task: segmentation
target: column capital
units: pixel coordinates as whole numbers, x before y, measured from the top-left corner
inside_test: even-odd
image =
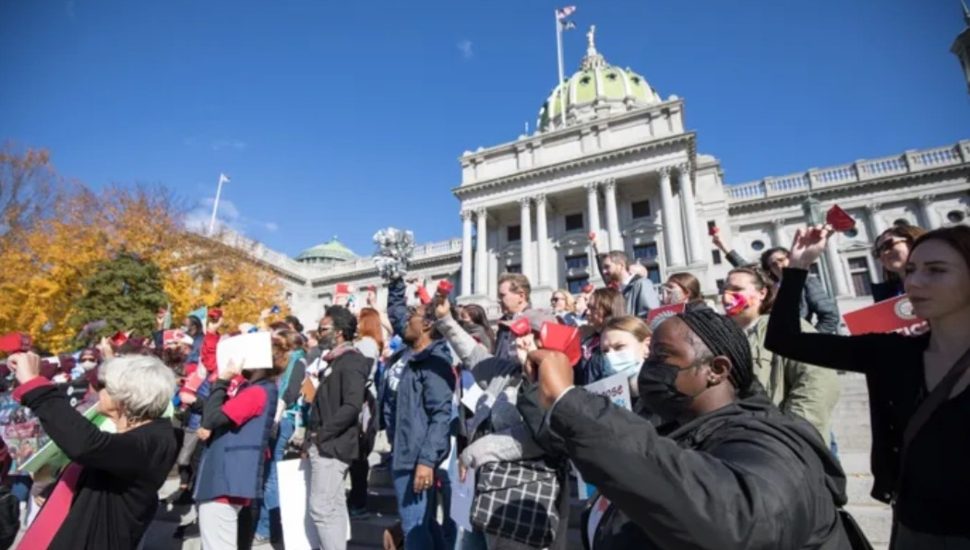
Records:
[[[472,219],[473,215],[473,211],[469,209],[464,209],[460,211],[460,218],[464,221],[469,221]]]
[[[681,176],[689,176],[691,172],[691,163],[686,161],[685,162],[681,162],[675,165],[677,170]]]
[[[784,225],[785,224],[785,220],[781,218],[775,218],[770,221],[771,225],[776,228]]]
[[[601,183],[603,187],[605,192],[611,192],[615,190],[616,184],[615,178],[609,178],[602,181]]]
[[[533,198],[537,207],[541,207],[546,205],[547,200],[547,196],[543,193],[539,193],[541,194],[534,195]]]
[[[925,206],[932,202],[935,198],[935,194],[923,194],[918,197],[919,203]]]
[[[864,206],[864,208],[868,214],[872,215],[882,209],[882,204],[878,203],[869,203]]]
[[[588,193],[592,194],[597,192],[597,190],[600,185],[600,181],[591,181],[584,184],[584,186]]]
[[[671,174],[673,166],[667,165],[665,166],[661,166],[661,167],[657,169],[657,171],[661,176],[663,178],[669,178]]]
[[[530,197],[523,197],[519,199],[518,200],[518,201],[522,209],[530,208],[532,198]]]
[[[475,214],[478,219],[485,219],[487,216],[487,208],[483,207],[480,207],[475,210]]]

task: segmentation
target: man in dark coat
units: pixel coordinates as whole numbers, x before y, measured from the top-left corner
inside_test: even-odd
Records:
[[[584,542],[594,549],[708,548],[713,549],[847,549],[851,546],[837,509],[846,502],[844,475],[813,428],[801,419],[782,414],[767,400],[754,377],[747,338],[731,321],[707,309],[687,312],[662,323],[653,334],[650,355],[639,376],[640,399],[661,419],[659,429],[642,417],[612,404],[609,399],[572,386],[572,372],[566,357],[558,352],[542,350],[530,354],[527,375],[537,380],[536,401],[545,412],[544,424],[588,482],[600,489],[583,521]]]

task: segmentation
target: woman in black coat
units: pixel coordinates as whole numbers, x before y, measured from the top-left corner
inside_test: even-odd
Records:
[[[157,508],[158,492],[175,462],[178,446],[172,422],[162,417],[169,406],[176,384],[174,373],[156,357],[136,355],[111,359],[101,366],[98,374],[99,412],[114,422],[117,433],[103,432],[70,405],[66,396],[45,378],[39,376],[40,358],[34,353],[17,353],[8,359],[20,384],[12,396],[34,412],[49,437],[72,461],[61,478],[74,480],[73,498],[62,508],[56,506],[57,486],[35,521],[35,525],[51,525],[49,530],[29,529],[24,539],[25,548],[113,550],[129,550],[137,547]]]
[[[882,232],[874,241],[873,254],[883,267],[883,282],[872,284],[872,294],[875,302],[881,301],[898,296],[904,293],[903,284],[907,259],[916,240],[926,233],[925,229],[910,225],[896,225]]]
[[[868,385],[873,436],[871,463],[874,477],[873,498],[894,504],[893,549],[970,548],[970,523],[966,519],[966,496],[970,490],[970,433],[966,428],[970,423],[970,368],[958,378],[958,367],[970,360],[970,227],[960,226],[931,231],[915,241],[906,263],[904,285],[912,305],[912,315],[928,320],[931,331],[915,337],[898,333],[843,336],[801,332],[798,316],[798,299],[807,274],[806,268],[824,251],[829,231],[818,227],[799,231],[791,251],[791,261],[772,312],[765,345],[776,353],[822,367],[865,373]],[[927,400],[939,385],[946,394]]]

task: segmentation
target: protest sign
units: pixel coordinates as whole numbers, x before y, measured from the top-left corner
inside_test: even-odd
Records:
[[[49,437],[43,429],[38,418],[27,408],[15,401],[10,393],[0,394],[0,435],[6,443],[13,459],[10,473],[34,473],[46,464],[62,465],[67,463],[68,459]],[[97,409],[98,397],[96,393],[90,392],[78,401],[75,408],[87,418],[100,427],[106,418],[99,414]]]
[[[929,324],[915,315],[912,304],[907,296],[904,295],[885,300],[855,311],[845,314],[843,318],[850,334],[855,335],[871,333],[887,333],[894,332],[909,336],[916,336],[929,331]]]
[[[611,399],[615,405],[632,410],[629,380],[632,376],[636,376],[635,369],[629,369],[626,371],[620,372],[611,376],[584,386],[585,390],[596,395],[604,395]]]
[[[307,491],[310,481],[310,464],[308,459],[291,459],[276,462],[280,507],[280,512],[284,546],[288,550],[309,550],[322,547],[315,526],[307,511]],[[351,528],[348,520],[347,541],[351,539]]]
[[[217,346],[217,362],[219,371],[223,372],[230,361],[244,370],[273,368],[271,335],[268,331],[244,334],[222,339]]]

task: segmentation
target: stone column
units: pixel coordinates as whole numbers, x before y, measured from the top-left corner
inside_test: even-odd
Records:
[[[678,177],[680,189],[681,203],[687,234],[687,242],[691,263],[702,263],[706,261],[706,253],[701,245],[696,205],[693,190],[693,186],[690,175],[690,165],[685,163],[678,166]]]
[[[476,274],[475,293],[482,296],[488,296],[488,264],[487,241],[487,209],[481,208],[476,211],[477,231],[477,245]]]
[[[931,230],[940,227],[939,217],[932,207],[934,196],[932,195],[921,195],[918,199],[919,209],[922,224],[924,224],[924,229]]]
[[[611,251],[616,250],[623,251],[624,249],[619,227],[615,184],[615,180],[610,179],[603,183],[604,191],[604,197],[606,210],[607,224],[607,230],[609,237],[609,246]]]
[[[590,182],[585,185],[587,192],[587,213],[588,231],[593,232],[597,232],[597,244],[603,242],[599,235],[600,227],[599,209],[597,192],[599,184],[598,182]]]
[[[825,250],[827,262],[834,293],[836,297],[847,296],[851,294],[847,282],[846,275],[841,256],[838,250],[838,245],[839,239],[837,235],[833,234],[826,246]]]
[[[784,247],[787,249],[791,244],[786,237],[784,229],[784,220],[780,219],[775,219],[771,221],[772,231],[772,237],[775,247]]]
[[[535,281],[535,276],[533,266],[532,243],[531,218],[531,198],[520,198],[521,212],[521,231],[520,235],[522,272],[531,282]]]
[[[469,296],[472,292],[472,212],[469,210],[462,210],[460,214],[462,222],[462,243],[461,266],[461,296]]]
[[[548,285],[549,272],[548,265],[548,238],[547,215],[546,195],[540,194],[535,197],[536,215],[536,222],[537,226],[536,235],[536,245],[537,251],[536,255],[537,277],[539,286],[544,286]]]
[[[671,169],[668,165],[659,169],[660,179],[661,209],[663,228],[663,232],[667,263],[666,267],[669,269],[674,266],[684,266],[684,242],[680,227],[674,215],[674,210],[677,206],[674,200],[671,186],[670,175]]]
[[[875,203],[865,205],[865,209],[867,216],[867,220],[866,220],[870,234],[870,240],[876,239],[881,233],[887,229],[885,222],[879,214],[880,205]]]

